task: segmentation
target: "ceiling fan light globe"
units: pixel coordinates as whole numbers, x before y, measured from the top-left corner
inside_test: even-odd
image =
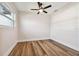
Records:
[[[43,12],[42,8],[41,10],[40,8],[39,12]]]

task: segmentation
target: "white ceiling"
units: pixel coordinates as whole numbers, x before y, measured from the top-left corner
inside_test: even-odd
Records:
[[[33,9],[36,8],[37,10],[38,6],[36,2],[14,2],[15,5],[18,11],[21,11],[29,13],[37,13],[37,11],[33,10],[35,11],[29,9]],[[68,2],[42,2],[44,7],[45,6],[52,4],[51,5],[53,6],[50,8],[46,9],[46,10],[48,13],[49,14],[53,13],[54,11],[59,9],[68,4]],[[43,14],[44,14],[44,13],[43,12]]]

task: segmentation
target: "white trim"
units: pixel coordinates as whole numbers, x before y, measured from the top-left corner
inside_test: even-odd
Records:
[[[18,42],[30,41],[34,41],[41,40],[51,39],[49,38],[38,39],[40,38],[36,39],[28,39],[22,40],[18,40]]]
[[[16,46],[17,42],[17,40],[8,50],[3,56],[8,56],[14,47]]]
[[[53,40],[63,45],[71,48],[77,51],[79,51],[79,48],[77,49],[66,44],[55,39],[56,38],[52,39],[51,37],[51,40]]]

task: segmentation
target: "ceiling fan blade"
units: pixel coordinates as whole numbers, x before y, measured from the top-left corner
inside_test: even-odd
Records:
[[[47,11],[43,11],[45,13],[49,13]]]
[[[40,10],[38,9],[30,9],[33,10]]]
[[[41,12],[36,13],[39,14]]]
[[[42,3],[38,2],[37,2],[39,7],[39,9],[42,5]]]
[[[52,6],[53,5],[49,5],[45,7],[43,8],[46,9]]]

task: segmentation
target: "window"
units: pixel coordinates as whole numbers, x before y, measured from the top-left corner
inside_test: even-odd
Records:
[[[13,26],[13,21],[14,23],[13,17],[13,13],[9,10],[8,6],[4,5],[6,4],[0,3],[0,25],[5,26]]]

